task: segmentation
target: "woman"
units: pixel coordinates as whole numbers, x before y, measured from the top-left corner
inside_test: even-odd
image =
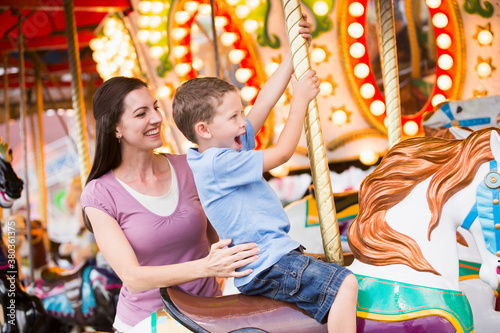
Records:
[[[87,228],[93,232],[99,249],[123,282],[119,298],[114,326],[119,332],[126,332],[163,305],[158,288],[174,286],[188,293],[203,296],[215,296],[221,293],[214,277],[238,277],[248,275],[252,270],[237,272],[237,269],[256,260],[258,251],[255,244],[244,244],[224,249],[232,240],[217,240],[217,236],[203,213],[191,173],[184,155],[155,154],[152,150],[162,146],[161,132],[162,119],[158,106],[158,101],[152,96],[145,83],[136,78],[114,77],[103,83],[96,91],[93,102],[93,110],[96,123],[96,145],[94,162],[81,198]]]

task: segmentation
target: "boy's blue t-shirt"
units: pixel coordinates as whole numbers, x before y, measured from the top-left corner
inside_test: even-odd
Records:
[[[220,239],[233,239],[232,245],[250,242],[256,242],[260,250],[259,259],[238,270],[253,269],[252,273],[244,277],[235,279],[235,286],[240,287],[246,284],[259,273],[276,263],[282,256],[299,247],[300,243],[293,240],[287,235],[290,225],[286,214],[276,194],[268,184],[263,177],[263,151],[253,150],[255,146],[254,130],[247,119],[246,134],[241,137],[242,148],[239,152],[229,148],[210,148],[200,154],[196,148],[189,149],[187,156],[188,163],[193,172],[196,185],[201,203],[207,217],[219,235]]]

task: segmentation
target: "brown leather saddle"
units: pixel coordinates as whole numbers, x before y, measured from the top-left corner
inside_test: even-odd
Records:
[[[327,332],[327,324],[320,324],[305,312],[294,304],[275,300],[260,296],[249,296],[241,294],[217,297],[201,297],[189,295],[179,290],[168,288],[161,288],[160,293],[167,311],[180,323],[194,332],[204,333],[253,332],[274,332],[278,333],[301,332]]]

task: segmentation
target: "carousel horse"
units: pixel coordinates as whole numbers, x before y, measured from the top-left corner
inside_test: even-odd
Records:
[[[356,259],[349,268],[357,275],[359,286],[358,309],[358,332],[422,332],[472,332],[474,328],[472,313],[468,300],[461,290],[459,280],[459,263],[456,232],[460,227],[467,229],[476,244],[481,261],[479,276],[491,289],[497,289],[499,284],[500,229],[495,227],[500,221],[499,197],[500,177],[496,170],[500,155],[500,137],[497,129],[488,128],[473,133],[465,140],[452,140],[424,137],[409,139],[394,146],[380,164],[363,182],[360,191],[360,213],[349,228],[348,241]],[[326,331],[326,326],[314,325],[314,321],[292,305],[272,300],[270,305],[265,299],[242,295],[225,296],[218,298],[202,298],[186,295],[170,288],[163,288],[161,292],[167,311],[185,326],[196,332],[208,332],[236,331],[251,328],[267,331],[287,331],[296,319],[303,325],[311,324],[307,331]],[[277,328],[272,325],[279,322],[288,324]]]

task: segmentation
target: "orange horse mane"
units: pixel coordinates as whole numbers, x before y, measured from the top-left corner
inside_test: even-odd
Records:
[[[470,184],[474,178],[480,165],[493,159],[490,147],[490,133],[494,130],[500,133],[499,129],[491,127],[474,132],[463,140],[455,140],[427,137],[410,138],[397,144],[388,152],[379,165],[361,184],[359,195],[359,214],[350,227],[348,233],[348,243],[356,259],[365,263],[378,266],[396,264],[404,264],[418,271],[429,272],[439,275],[423,256],[417,243],[411,238],[396,231],[389,226],[385,218],[387,211],[400,202],[421,182],[432,176],[427,192],[427,199],[431,215],[428,231],[428,240],[439,222],[443,205],[455,194]]]

